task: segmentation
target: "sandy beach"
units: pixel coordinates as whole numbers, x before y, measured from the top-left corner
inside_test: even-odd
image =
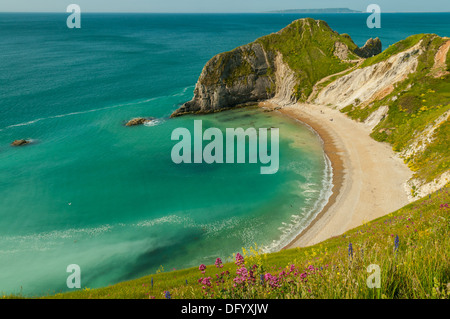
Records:
[[[315,130],[324,142],[324,150],[332,163],[333,171],[333,192],[327,204],[310,225],[297,236],[285,249],[289,248],[310,246],[332,237],[339,235],[350,229],[399,209],[409,203],[404,184],[412,175],[410,169],[396,156],[390,145],[373,140],[369,135],[371,130],[368,126],[352,120],[337,110],[324,106],[308,104],[294,104],[278,109],[276,104],[269,101],[260,103],[260,107],[276,109],[280,112],[307,124]]]

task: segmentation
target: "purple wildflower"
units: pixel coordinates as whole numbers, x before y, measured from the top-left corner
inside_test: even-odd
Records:
[[[276,288],[280,287],[279,280],[279,278],[268,273],[269,274],[265,274],[265,279],[272,288]]]
[[[352,260],[353,256],[353,249],[351,241],[349,244],[348,250],[348,254],[349,258],[351,258]]]
[[[208,278],[203,278],[201,283],[204,285],[209,286],[207,287],[211,287],[211,277],[206,277]]]
[[[222,262],[223,261],[219,258],[217,258],[215,262],[215,266],[218,268],[222,268],[223,267]]]
[[[237,253],[236,258],[235,264],[238,266],[239,266],[243,265],[244,261],[244,260],[243,256],[239,253]]]
[[[394,242],[394,250],[397,251],[398,251],[399,245],[399,239],[398,235],[397,235]]]

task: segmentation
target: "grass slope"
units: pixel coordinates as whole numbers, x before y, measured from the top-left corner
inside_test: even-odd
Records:
[[[341,110],[355,120],[363,121],[381,106],[388,105],[389,109],[387,116],[376,126],[371,136],[378,141],[390,143],[395,151],[400,152],[408,148],[416,136],[446,112],[450,110],[450,74],[435,78],[431,72],[436,52],[446,40],[433,34],[420,34],[408,38],[393,45],[381,54],[366,60],[362,66],[371,65],[382,61],[399,52],[409,48],[421,41],[425,52],[420,56],[416,72],[410,74],[406,80],[397,84],[393,92],[384,98],[374,102],[367,107],[358,107],[350,105]],[[436,131],[425,151],[413,157],[405,158],[405,162],[415,173],[414,177],[429,182],[449,169],[450,155],[448,144],[450,133],[450,127],[447,121]],[[449,67],[449,55],[447,55],[447,67]]]
[[[326,22],[309,18],[295,21],[281,31],[277,33],[265,36],[255,41],[262,44],[266,51],[271,52],[281,52],[283,56],[284,60],[295,73],[297,77],[297,84],[294,95],[299,101],[305,101],[311,93],[315,83],[326,76],[346,70],[356,63],[342,61],[334,55],[335,43],[339,41],[347,45],[350,51],[354,51],[357,47],[349,36],[341,35],[330,28]],[[350,58],[356,58],[356,56],[350,52]]]
[[[45,298],[135,298],[142,299],[165,298],[168,290],[172,298],[363,298],[450,298],[450,236],[449,196],[450,184],[445,188],[384,217],[375,220],[311,247],[291,249],[269,254],[262,254],[256,249],[242,250],[243,260],[240,267],[231,262],[218,269],[215,265],[206,266],[205,273],[196,268],[167,272],[163,272],[99,289],[86,288],[74,292],[54,295]],[[367,281],[370,274],[366,269],[373,264],[378,265],[380,269],[381,288],[367,288]],[[14,296],[3,296],[9,298]]]

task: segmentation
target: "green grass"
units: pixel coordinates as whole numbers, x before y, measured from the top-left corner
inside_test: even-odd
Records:
[[[450,72],[450,49],[447,54],[446,60],[447,70],[448,71]]]
[[[275,77],[273,61],[279,51],[283,56],[284,62],[296,73],[297,83],[294,94],[296,99],[304,102],[309,97],[315,84],[324,77],[344,71],[354,66],[357,62],[342,61],[334,55],[335,43],[339,41],[347,45],[349,49],[349,59],[359,59],[353,51],[358,47],[347,34],[341,35],[331,29],[325,22],[308,18],[295,21],[279,32],[259,38],[255,42],[218,55],[214,59],[212,64],[208,65],[207,76],[201,79],[202,84],[212,86],[222,82],[230,87],[248,79],[249,76],[262,70],[254,70],[250,61],[255,58],[254,45],[262,45],[269,59],[269,66],[264,74],[257,74],[261,77],[265,76],[269,78],[271,83],[275,83]],[[276,92],[273,84],[272,87],[267,88],[267,92],[272,95]],[[230,70],[230,66],[235,66]]]
[[[278,52],[282,53],[284,60],[295,73],[297,77],[298,84],[295,88],[295,97],[301,101],[305,101],[311,93],[315,83],[326,76],[344,71],[355,64],[342,61],[334,55],[335,42],[339,41],[347,45],[351,51],[357,47],[353,42],[350,37],[336,33],[323,21],[317,21],[309,18],[307,19],[297,20],[278,33],[269,35],[261,38],[256,41],[260,43],[264,46],[265,50],[273,53]]]
[[[383,105],[389,105],[388,115],[376,126],[371,135],[375,140],[390,143],[395,151],[400,152],[408,148],[420,132],[450,109],[450,75],[434,78],[430,72],[434,64],[434,58],[437,51],[444,42],[442,38],[435,35],[426,34],[413,36],[394,45],[379,56],[366,60],[372,63],[412,46],[421,39],[424,51],[419,57],[416,72],[410,74],[408,78],[402,82],[397,84],[393,92],[384,98],[374,102],[367,106],[361,107],[350,105],[341,110],[354,120],[363,121],[373,112]],[[414,172],[414,176],[428,183],[449,169],[450,157],[448,147],[449,127],[447,122],[435,134],[431,143],[427,146],[426,150],[410,158],[405,158],[405,161]]]
[[[367,67],[386,60],[390,57],[401,52],[406,50],[412,47],[418,43],[424,37],[430,35],[422,34],[416,34],[418,35],[413,35],[390,46],[385,50],[381,53],[365,60],[363,64],[359,67],[362,68]]]
[[[232,70],[230,75],[225,79],[225,84],[226,82],[228,86],[233,86],[236,82],[241,80],[245,80],[247,75],[252,73],[254,71],[252,68],[251,64],[246,60],[242,60],[238,67],[237,67]]]
[[[226,263],[223,268],[217,268],[213,265],[207,266],[204,275],[196,268],[160,273],[98,289],[85,288],[74,292],[54,295],[45,298],[123,298],[144,299],[163,298],[168,290],[173,298],[264,298],[268,299],[275,298],[378,298],[450,298],[450,243],[449,194],[450,184],[441,190],[409,205],[397,211],[353,229],[340,236],[334,237],[312,247],[291,249],[269,254],[260,253],[257,249],[242,250],[246,269],[253,270],[253,276],[247,276],[245,281],[234,286],[238,267],[233,263]],[[368,288],[366,284],[368,276],[367,267],[372,264],[380,265],[381,288]],[[259,275],[269,273],[279,282],[277,287],[268,279],[261,283]],[[199,279],[211,277],[211,288],[207,280],[200,284]],[[395,250],[395,236],[399,238],[398,250]],[[353,251],[351,257],[348,252],[351,242]],[[154,287],[150,285],[153,277]]]

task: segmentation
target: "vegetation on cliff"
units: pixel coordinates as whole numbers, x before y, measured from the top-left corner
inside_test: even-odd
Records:
[[[429,182],[449,170],[450,154],[448,143],[450,136],[450,127],[446,116],[450,109],[450,76],[449,72],[438,75],[434,70],[436,53],[448,40],[432,34],[418,34],[410,37],[391,46],[381,54],[365,61],[361,67],[368,66],[381,62],[398,53],[406,50],[421,42],[422,52],[418,58],[418,64],[416,70],[408,75],[406,79],[396,84],[392,92],[383,98],[374,101],[367,105],[358,106],[353,104],[341,110],[355,120],[364,121],[374,112],[382,106],[387,105],[389,109],[386,115],[374,129],[371,135],[375,140],[390,143],[395,151],[407,154],[403,159],[415,173],[415,177],[425,182]],[[418,139],[434,125],[437,125],[430,136],[422,137],[422,141],[418,143]],[[420,152],[409,151],[414,147],[422,149]],[[450,53],[446,53],[447,71]]]
[[[285,299],[302,298],[308,299],[333,298],[344,299],[348,298],[429,299],[450,298],[450,221],[448,217],[450,196],[448,187],[386,216],[382,217],[311,247],[290,249],[274,253],[265,254],[256,248],[244,249],[227,263],[217,260],[215,265],[201,265],[195,268],[165,272],[163,266],[157,274],[99,289],[84,288],[75,292],[54,295],[49,298],[131,298],[135,299],[194,298],[281,298]],[[368,288],[367,283],[370,274],[367,270],[369,265],[378,265],[380,270],[380,288]],[[225,260],[226,256],[218,256]]]
[[[281,31],[277,33],[265,36],[255,41],[262,44],[266,51],[275,52],[280,52],[283,56],[284,62],[295,72],[297,79],[297,84],[293,93],[297,100],[305,101],[311,93],[315,83],[326,76],[346,70],[355,64],[355,61],[343,61],[334,54],[336,42],[340,42],[346,45],[349,50],[349,59],[355,59],[359,58],[353,52],[358,48],[348,35],[341,35],[331,29],[326,22],[308,18],[295,21]]]
[[[210,60],[203,69],[196,86],[193,99],[174,112],[171,116],[178,116],[191,113],[206,113],[218,111],[242,104],[264,100],[273,97],[282,84],[277,82],[275,60],[281,54],[284,63],[294,72],[296,84],[291,93],[294,100],[305,101],[311,93],[316,82],[325,77],[348,69],[356,64],[362,56],[367,57],[381,52],[381,42],[377,39],[368,41],[364,47],[360,48],[352,41],[349,35],[336,33],[323,21],[306,18],[295,21],[280,31],[260,38],[251,43],[217,55]]]

